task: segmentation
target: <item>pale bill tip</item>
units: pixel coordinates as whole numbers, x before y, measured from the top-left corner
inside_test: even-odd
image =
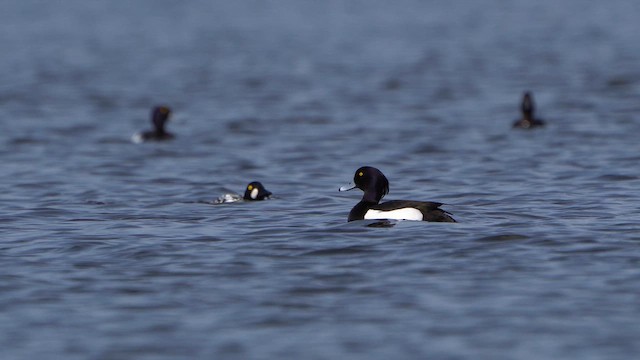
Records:
[[[350,185],[340,187],[339,190],[340,192],[347,191],[351,190],[355,188],[355,186],[351,184],[348,184]]]

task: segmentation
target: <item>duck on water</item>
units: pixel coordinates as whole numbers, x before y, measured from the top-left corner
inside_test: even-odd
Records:
[[[394,200],[381,203],[379,202],[389,191],[389,184],[388,180],[382,172],[376,168],[368,166],[363,166],[356,170],[353,183],[346,187],[341,187],[338,191],[347,191],[357,188],[365,192],[360,202],[353,207],[348,216],[348,221],[368,219],[384,219],[407,220],[425,221],[434,222],[456,222],[451,215],[451,214],[439,208],[443,203],[408,200]]]
[[[545,121],[542,120],[535,117],[535,107],[532,94],[529,92],[525,92],[522,101],[521,106],[522,118],[514,122],[513,128],[519,128],[526,129],[538,127],[541,127],[545,125]]]
[[[172,134],[165,130],[166,122],[170,120],[171,110],[168,106],[157,106],[152,109],[151,116],[151,121],[154,127],[153,130],[137,133],[132,136],[132,141],[135,143],[140,143],[148,141],[159,141],[170,140],[176,137]]]

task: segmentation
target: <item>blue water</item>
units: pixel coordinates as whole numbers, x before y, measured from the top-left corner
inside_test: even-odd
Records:
[[[0,183],[0,358],[5,359],[339,359],[539,359],[543,358],[630,359],[640,353],[640,145],[640,48],[638,44],[640,3],[634,0],[594,1],[298,1],[7,1],[0,3]],[[361,165],[378,166],[391,181],[389,199],[440,200],[460,223],[394,222],[390,228],[368,227],[365,221],[346,223],[347,214],[362,194],[337,192]],[[160,103],[172,106],[175,115],[167,127],[178,137],[172,142],[132,144],[130,135],[149,128],[149,109]],[[546,128],[533,131],[511,130],[523,91],[531,90]],[[222,193],[241,193],[255,179],[275,194],[271,201],[212,205]]]

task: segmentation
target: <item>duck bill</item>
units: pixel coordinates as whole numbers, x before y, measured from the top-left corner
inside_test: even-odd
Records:
[[[348,185],[340,187],[339,190],[340,192],[347,191],[351,190],[356,188],[356,187],[353,183],[349,183]]]

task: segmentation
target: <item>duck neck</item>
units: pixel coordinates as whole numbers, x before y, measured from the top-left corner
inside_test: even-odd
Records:
[[[374,192],[365,192],[362,198],[361,202],[372,204],[378,204],[380,200],[383,197],[379,194]]]
[[[523,111],[523,118],[528,121],[533,121],[534,118],[534,114],[533,109],[528,109]]]
[[[160,121],[154,121],[155,134],[162,135],[166,134],[164,123]]]
[[[530,95],[527,94],[523,100],[522,105],[522,110],[523,118],[526,120],[532,121],[534,118],[534,106],[533,101]]]

